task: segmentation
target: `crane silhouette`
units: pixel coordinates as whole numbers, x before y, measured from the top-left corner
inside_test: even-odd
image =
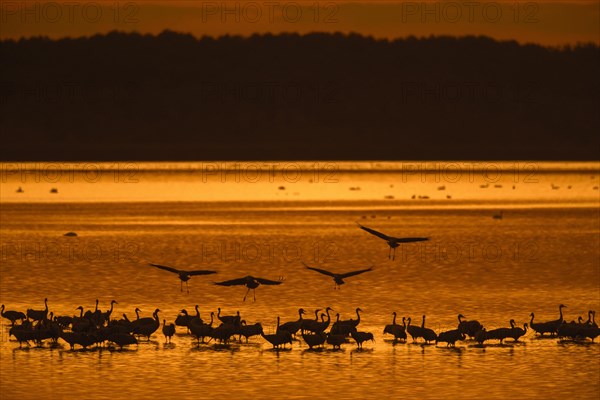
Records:
[[[1,316],[11,321],[11,326],[14,326],[16,321],[19,320],[24,320],[27,318],[25,314],[23,312],[10,310],[5,311],[5,307],[3,303],[0,308],[0,312]]]
[[[369,228],[357,223],[359,227],[367,232],[380,238],[386,241],[389,246],[388,258],[394,261],[395,257],[395,249],[400,246],[401,243],[407,243],[425,241],[429,240],[429,238],[423,237],[412,237],[400,238],[389,236],[373,229]]]
[[[243,301],[245,301],[248,293],[252,288],[254,297],[254,301],[256,301],[255,294],[255,289],[262,284],[265,285],[278,285],[283,283],[284,278],[282,277],[277,281],[270,280],[249,275],[244,277],[225,281],[221,282],[214,282],[214,284],[222,286],[231,286],[242,285],[247,287],[248,289],[244,297]]]
[[[174,273],[178,275],[181,282],[181,286],[180,287],[182,292],[182,285],[184,281],[186,284],[187,293],[189,293],[188,281],[190,280],[192,276],[214,274],[218,271],[208,270],[181,270],[167,266],[157,264],[149,263],[149,265],[154,267]]]
[[[340,286],[345,283],[343,279],[353,276],[361,274],[365,272],[371,271],[373,270],[373,266],[366,269],[359,270],[343,273],[334,273],[323,269],[311,267],[306,264],[307,263],[301,262],[306,268],[320,273],[328,276],[332,277],[335,283],[334,289],[340,289]]]

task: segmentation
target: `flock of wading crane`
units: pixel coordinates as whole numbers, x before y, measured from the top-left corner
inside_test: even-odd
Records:
[[[169,343],[178,326],[185,329],[195,340],[196,345],[215,343],[226,346],[233,341],[247,341],[254,336],[261,336],[277,350],[302,339],[310,349],[323,348],[327,343],[337,350],[351,338],[355,341],[358,348],[362,348],[363,342],[375,340],[372,332],[358,331],[362,309],[356,308],[356,319],[341,320],[338,312],[335,322],[331,323],[332,308],[328,307],[321,314],[321,308],[315,311],[315,318],[305,319],[306,310],[298,309],[299,319],[281,323],[278,315],[275,333],[265,334],[260,322],[249,324],[241,316],[239,311],[234,315],[221,315],[221,309],[210,313],[210,322],[205,322],[201,317],[198,304],[193,315],[183,309],[173,323],[162,322],[162,334]],[[78,346],[84,349],[111,344],[120,348],[138,343],[139,338],[144,338],[148,341],[161,327],[159,316],[160,309],[156,309],[151,317],[140,317],[140,308],[135,309],[136,319],[129,319],[125,313],[121,319],[111,319],[116,301],[112,300],[107,311],[99,311],[97,299],[95,309],[84,311],[84,306],[77,307],[79,316],[56,315],[48,310],[48,302],[45,298],[45,308],[41,310],[27,309],[25,313],[1,308],[1,316],[11,322],[9,337],[14,336],[21,346],[32,342],[41,347],[48,340],[52,346],[57,346],[60,338],[73,349]],[[525,323],[521,329],[512,319],[509,327],[488,330],[477,320],[466,320],[463,314],[458,314],[458,328],[438,333],[424,325],[427,318],[423,315],[421,325],[413,325],[410,317],[402,317],[402,324],[396,323],[397,315],[394,311],[392,323],[385,326],[383,333],[394,336],[393,343],[406,342],[409,335],[414,343],[421,340],[423,344],[444,343],[453,348],[458,341],[472,340],[482,347],[487,340],[498,340],[502,344],[505,339],[517,341],[526,334],[529,327],[539,335],[584,342],[589,339],[593,342],[600,332],[595,320],[595,311],[589,311],[587,321],[580,316],[577,322],[564,320],[562,311],[565,306],[561,304],[559,308],[559,318],[548,322],[535,322],[533,312],[529,325]]]
[[[240,315],[221,315],[221,309],[210,313],[210,321],[206,322],[200,317],[199,306],[195,305],[195,316],[183,309],[174,322],[169,324],[163,319],[162,332],[168,342],[176,332],[176,326],[185,327],[188,334],[193,336],[197,344],[214,342],[226,345],[235,340],[242,341],[243,336],[247,342],[252,336],[261,336],[276,349],[285,348],[286,344],[292,345],[294,340],[299,341],[298,333],[310,349],[323,347],[326,343],[338,349],[352,338],[361,349],[364,341],[374,341],[373,333],[357,330],[361,320],[361,308],[356,308],[356,319],[341,320],[338,312],[335,322],[331,323],[331,308],[327,307],[322,314],[320,309],[315,310],[315,319],[305,319],[306,310],[298,309],[299,319],[281,323],[278,315],[275,333],[265,334],[261,323],[248,324]],[[56,315],[48,310],[48,303],[46,298],[44,310],[27,309],[25,313],[1,308],[1,316],[12,322],[8,337],[14,336],[21,346],[32,342],[41,347],[46,339],[57,345],[59,338],[69,344],[71,349],[79,346],[85,348],[112,343],[121,349],[125,346],[139,343],[137,338],[144,337],[148,340],[161,326],[158,307],[150,317],[140,318],[140,308],[135,309],[136,319],[129,319],[125,313],[121,319],[111,319],[116,301],[112,300],[107,311],[99,311],[97,299],[95,309],[84,311],[84,307],[80,306],[78,316]],[[501,344],[506,339],[517,341],[531,329],[540,335],[582,341],[589,339],[593,342],[600,332],[595,320],[595,311],[589,311],[587,321],[580,317],[578,321],[566,322],[561,311],[565,307],[562,303],[559,307],[559,319],[546,322],[534,322],[533,312],[529,325],[525,323],[521,329],[511,318],[509,327],[488,330],[477,320],[466,320],[462,314],[458,314],[458,325],[456,329],[438,333],[425,326],[426,316],[422,316],[421,325],[413,325],[410,317],[402,317],[402,324],[397,324],[397,313],[393,313],[393,322],[385,326],[383,333],[393,335],[393,343],[406,342],[409,335],[415,343],[420,339],[426,344],[443,342],[452,347],[459,341],[470,339],[481,345],[490,340],[499,340]],[[280,285],[283,281],[283,277],[276,281],[250,276],[213,283],[223,286],[245,285],[247,289],[244,302],[250,290],[254,290],[260,285]],[[386,241],[389,247],[388,258],[394,260],[395,250],[400,244],[429,240],[423,237],[396,238],[358,224],[361,229]],[[182,270],[158,264],[150,264],[151,266],[177,274],[181,282],[181,291],[192,276],[215,274],[210,270]],[[344,279],[370,271],[373,267],[344,273],[336,273],[303,264],[307,269],[332,277],[336,288],[345,283]]]

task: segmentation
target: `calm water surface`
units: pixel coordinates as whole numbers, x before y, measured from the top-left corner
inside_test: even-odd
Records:
[[[168,345],[161,333],[127,350],[70,351],[62,340],[57,348],[21,348],[9,335],[5,319],[0,333],[0,399],[78,398],[212,398],[216,397],[295,398],[392,398],[560,398],[597,399],[600,393],[600,344],[560,342],[527,334],[521,343],[475,347],[472,342],[461,342],[456,349],[416,344],[393,344],[382,333],[393,312],[418,320],[426,313],[427,325],[438,332],[456,327],[458,312],[491,328],[506,326],[511,318],[522,326],[533,310],[540,321],[558,318],[558,304],[566,303],[565,318],[570,321],[592,309],[600,310],[600,227],[598,191],[598,163],[543,165],[534,173],[535,182],[516,181],[506,164],[496,182],[478,172],[451,182],[447,176],[438,179],[402,174],[402,165],[373,167],[369,164],[335,169],[337,182],[325,182],[305,174],[295,182],[281,176],[263,182],[202,180],[198,165],[144,165],[136,171],[137,182],[116,181],[104,173],[99,180],[83,179],[80,171],[51,182],[43,174],[38,182],[12,173],[3,175],[1,219],[2,262],[0,279],[1,301],[10,309],[43,308],[43,298],[48,297],[50,311],[73,316],[78,305],[93,309],[97,297],[103,310],[116,298],[115,317],[125,312],[131,319],[137,306],[146,317],[158,306],[161,318],[172,322],[181,308],[192,310],[197,303],[205,320],[220,306],[227,315],[238,311],[250,323],[261,321],[267,333],[274,331],[277,315],[284,321],[297,319],[297,310],[331,307],[347,320],[359,305],[364,311],[359,329],[374,332],[375,340],[359,352],[353,342],[342,346],[342,351],[308,351],[305,344],[295,343],[290,350],[276,352],[260,337],[226,347],[196,346],[182,328]],[[213,280],[231,279],[249,274],[270,279],[286,278],[282,286],[257,288],[255,301],[241,302],[246,288],[212,286]],[[431,241],[397,248],[396,261],[388,260],[386,243],[357,228],[355,221],[396,236],[430,236]],[[190,279],[190,293],[181,292],[178,277],[146,265],[149,261],[184,268],[218,270],[218,275]],[[374,271],[348,279],[339,291],[334,291],[332,279],[303,268],[301,261],[337,272],[375,266]],[[63,237],[68,230],[77,232],[79,237]],[[20,167],[3,165],[5,173]],[[501,221],[491,216],[502,211]]]

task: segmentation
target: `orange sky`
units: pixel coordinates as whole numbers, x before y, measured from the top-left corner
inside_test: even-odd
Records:
[[[371,2],[330,0],[326,1],[307,0],[223,1],[176,0],[136,1],[100,0],[14,1],[0,0],[0,33],[2,38],[16,38],[42,35],[51,37],[80,36],[117,30],[156,33],[166,29],[192,33],[196,36],[210,35],[294,32],[304,33],[316,31],[327,32],[356,32],[377,37],[395,38],[409,36],[484,34],[498,39],[554,45],[572,44],[579,42],[594,42],[600,45],[600,6],[598,1],[573,1],[569,2],[548,0],[537,2],[518,0],[480,1],[398,1],[394,0]]]

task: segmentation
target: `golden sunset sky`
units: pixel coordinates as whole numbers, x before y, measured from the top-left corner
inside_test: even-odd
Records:
[[[589,42],[600,44],[600,1],[535,1],[513,0],[481,1],[355,1],[330,0],[326,1],[307,0],[285,1],[236,1],[160,0],[140,1],[106,0],[33,1],[27,0],[10,1],[0,0],[0,34],[3,39],[37,36],[47,36],[53,38],[87,36],[114,30],[156,34],[166,29],[190,33],[195,36],[250,35],[256,33],[307,32],[354,32],[379,38],[398,38],[413,35],[419,37],[434,35],[485,35],[502,40],[516,40],[522,43],[537,43],[551,46]]]

